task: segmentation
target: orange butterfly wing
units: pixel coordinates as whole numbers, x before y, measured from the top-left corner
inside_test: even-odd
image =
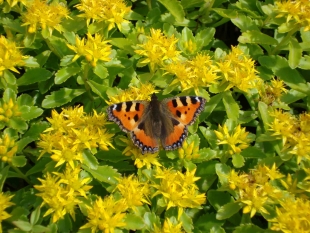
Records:
[[[204,98],[195,96],[182,96],[184,97],[179,97],[163,100],[163,105],[167,108],[170,113],[173,126],[173,130],[166,138],[162,139],[162,143],[165,150],[173,150],[181,147],[188,133],[187,126],[193,124],[195,120],[200,113],[204,108],[206,101]]]
[[[131,138],[134,144],[138,146],[142,150],[142,154],[143,153],[147,152],[154,153],[158,150],[158,143],[157,139],[153,138],[149,135],[146,135],[145,125],[144,123],[145,117],[145,113],[149,103],[145,101],[127,101],[129,102],[124,102],[112,105],[108,107],[107,111],[109,120],[113,121],[118,124],[121,129],[125,132],[130,132]]]

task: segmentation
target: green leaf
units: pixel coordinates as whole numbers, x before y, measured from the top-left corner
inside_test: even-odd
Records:
[[[306,70],[310,70],[310,56],[306,55],[305,54],[302,58],[301,56],[300,63],[298,64],[298,68],[300,68]]]
[[[26,156],[14,156],[12,159],[12,165],[16,167],[24,167],[26,165],[27,161],[28,160],[24,157]]]
[[[50,49],[57,57],[62,58],[67,55],[69,55],[73,54],[73,51],[68,48],[66,40],[53,36],[52,36],[45,40],[45,41]]]
[[[41,211],[40,212],[40,207],[37,207],[31,214],[30,219],[30,223],[33,225],[35,225],[38,221],[39,220]]]
[[[19,109],[21,113],[21,117],[25,120],[28,121],[32,119],[34,119],[40,116],[41,114],[42,116],[43,110],[35,106],[29,106],[23,105],[25,106],[21,106]]]
[[[0,170],[0,189],[2,192],[4,183],[5,182],[7,177],[10,166],[7,166],[3,168]]]
[[[69,78],[77,74],[81,69],[80,67],[65,67],[61,69],[55,74],[55,84],[61,84],[67,80]]]
[[[195,230],[198,229],[202,232],[209,232],[209,231],[212,227],[221,226],[223,225],[224,221],[220,220],[217,220],[214,213],[205,213],[207,214],[200,215],[198,219],[194,222]]]
[[[26,232],[30,231],[32,229],[32,225],[28,222],[19,220],[20,221],[13,221],[12,223],[17,227],[22,230]]]
[[[189,216],[188,216],[184,211],[180,218],[180,222],[182,222],[182,225],[185,231],[188,232],[192,232],[192,231],[194,228],[192,220],[193,219]]]
[[[126,52],[130,54],[134,54],[133,44],[132,41],[126,38],[110,38],[112,39],[108,39],[110,40],[110,44],[111,44],[121,49],[126,51]]]
[[[8,123],[8,126],[19,131],[20,132],[25,130],[29,127],[28,126],[24,119],[23,119],[19,117],[13,117],[12,119],[11,117]]]
[[[102,79],[103,79],[107,78],[109,74],[107,68],[102,64],[98,63],[94,69],[94,73],[99,77]],[[90,82],[93,80],[89,80]]]
[[[255,31],[259,32],[259,28],[257,26],[255,21],[250,17],[243,14],[238,14],[238,17],[234,18],[231,19],[232,23],[236,25],[242,32],[246,32]]]
[[[233,156],[232,154],[232,162],[234,167],[239,168],[243,167],[245,162],[245,161],[242,155],[238,154],[234,154]]]
[[[277,45],[278,43],[278,41],[272,37],[269,36],[259,31],[255,30],[253,31],[254,30],[250,31],[243,32],[241,36],[239,36],[238,41],[245,44],[248,43],[260,44],[267,45]]]
[[[228,203],[230,203],[232,199],[230,194],[226,192],[214,190],[209,190],[207,194],[208,200],[211,205],[217,210],[218,210],[223,206]]]
[[[52,231],[48,228],[44,226],[39,225],[35,225],[34,227],[33,225],[32,232],[33,233],[48,233]]]
[[[23,149],[30,143],[38,139],[39,138],[33,137],[26,137],[24,136],[16,143],[18,147],[18,151],[17,151],[18,153],[22,152]]]
[[[225,233],[225,231],[222,227],[218,226],[214,226],[210,229],[210,233]]]
[[[6,88],[3,94],[2,100],[3,99],[7,104],[10,100],[11,99],[12,99],[14,103],[15,100],[16,102],[16,92],[10,88]]]
[[[177,21],[182,22],[184,20],[185,14],[183,10],[182,6],[179,1],[175,0],[157,0],[163,5],[164,5],[167,10],[174,16]]]
[[[228,182],[228,176],[230,172],[230,167],[225,164],[218,163],[217,165],[216,163],[216,174],[217,174],[222,185],[226,185]]]
[[[48,80],[52,75],[53,74],[49,71],[43,68],[32,68],[34,69],[29,69],[23,76],[18,79],[17,80],[17,85],[21,86],[23,85],[27,85],[39,82]]]
[[[51,51],[49,50],[45,50],[47,51],[44,51],[38,55],[37,54],[36,59],[40,66],[41,67],[46,63],[48,59],[51,54]]]
[[[262,229],[257,226],[253,224],[243,224],[241,225],[236,227],[234,231],[234,233],[254,233],[252,232],[259,233],[266,233],[271,232],[269,233],[275,232],[267,229]]]
[[[303,52],[301,47],[299,43],[295,37],[293,37],[290,39],[289,46],[289,54],[288,61],[289,65],[292,69],[296,68],[299,64],[302,56],[302,52]]]
[[[272,120],[272,118],[268,112],[268,106],[263,102],[259,102],[258,104],[258,108],[260,115],[260,116],[262,120],[264,125],[264,129],[267,131],[269,128],[269,124],[271,124]]]
[[[263,151],[256,147],[251,147],[253,146],[249,147],[245,149],[241,152],[241,155],[245,158],[253,158],[262,159],[266,158],[266,154]]]
[[[92,91],[97,94],[100,98],[105,100],[106,98],[106,91],[107,91],[109,87],[106,86],[101,84],[96,83],[95,81],[90,80],[88,81],[87,82],[91,88]]]
[[[216,218],[219,220],[227,219],[229,218],[238,212],[243,206],[241,203],[233,202],[235,203],[230,203],[226,204],[219,209],[216,215]]]
[[[99,164],[95,156],[87,149],[85,150],[84,150],[82,154],[83,156],[83,164],[84,164],[90,168],[96,170],[98,168],[98,164]]]
[[[290,68],[286,59],[282,57],[278,56],[262,56],[258,59],[260,63],[260,64],[267,67],[273,71],[275,75],[285,82],[285,84],[294,89],[303,93],[309,94],[310,90],[309,92],[309,87],[306,83],[305,79],[301,76],[297,70],[295,69]]]
[[[132,214],[127,214],[125,220],[126,225],[126,229],[129,229],[135,231],[141,229],[145,226],[145,224],[142,218],[136,215]]]
[[[82,167],[88,172],[96,179],[101,182],[103,182],[111,184],[116,184],[118,181],[115,179],[120,177],[120,175],[113,167],[105,165],[106,166],[97,166],[99,167],[95,170],[83,165]]]
[[[237,120],[239,116],[239,107],[235,100],[232,96],[231,92],[226,91],[226,92],[223,93],[223,101],[226,111],[227,115],[229,119]]]
[[[58,107],[65,104],[69,102],[76,97],[83,94],[86,91],[83,89],[75,89],[63,88],[59,90],[51,93],[51,95],[47,95],[43,101],[42,103],[42,107],[47,108],[53,108]]]

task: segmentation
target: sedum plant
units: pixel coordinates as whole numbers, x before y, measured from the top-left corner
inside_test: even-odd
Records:
[[[264,1],[242,0],[237,1],[217,0],[210,1],[196,0],[72,0],[0,0],[0,130],[0,233],[41,232],[119,233],[124,232],[243,232],[308,232],[310,228],[310,116],[309,112],[310,28],[310,0],[268,0]],[[106,108],[110,105],[126,101],[149,100],[155,92],[160,99],[177,96],[202,96],[208,101],[196,122],[188,128],[189,133],[182,146],[176,150],[144,154],[117,125],[107,120]]]

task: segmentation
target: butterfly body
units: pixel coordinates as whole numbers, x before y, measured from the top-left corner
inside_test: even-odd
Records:
[[[159,101],[154,93],[150,102],[146,101],[129,101],[111,105],[107,110],[109,120],[113,121],[119,125],[124,132],[129,132],[133,142],[137,146],[141,149],[142,153],[154,153],[158,151],[160,142],[165,150],[173,150],[181,147],[187,135],[187,126],[192,124],[198,115],[204,108],[206,100],[202,97],[188,96],[169,98]]]

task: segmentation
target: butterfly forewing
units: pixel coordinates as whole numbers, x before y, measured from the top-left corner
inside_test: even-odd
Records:
[[[146,108],[147,108],[148,102],[144,101],[127,101],[129,102],[124,102],[116,104],[114,104],[108,107],[107,111],[109,120],[113,121],[118,124],[123,131],[128,132],[134,130],[138,125],[142,118]]]
[[[185,125],[191,125],[195,120],[199,114],[204,108],[206,100],[204,98],[195,96],[181,96],[183,97],[179,97],[168,99],[165,101],[169,110],[175,118],[176,119]]]

